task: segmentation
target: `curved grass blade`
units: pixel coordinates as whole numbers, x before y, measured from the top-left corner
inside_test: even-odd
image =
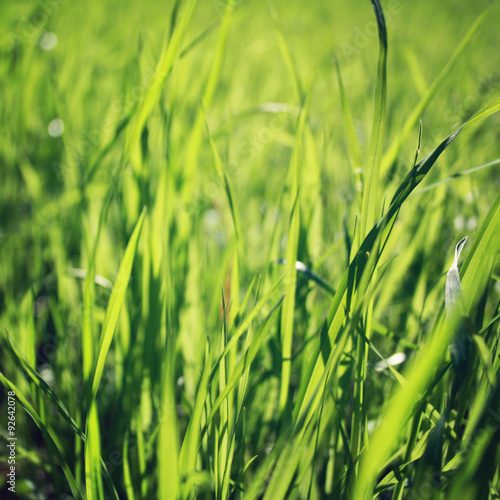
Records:
[[[324,290],[333,296],[335,294],[335,290],[320,276],[309,268],[302,262],[296,260],[295,266],[296,270],[302,275],[308,279],[314,282]],[[286,265],[286,259],[275,259],[274,263],[275,262],[281,264]]]
[[[416,196],[422,194],[435,188],[441,185],[462,177],[468,175],[472,174],[481,170],[497,166],[500,166],[500,159],[495,160],[461,172],[458,172],[448,177],[423,188],[413,193],[412,193],[411,197]]]

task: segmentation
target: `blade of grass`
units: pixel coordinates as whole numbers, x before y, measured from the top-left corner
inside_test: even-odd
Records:
[[[85,431],[86,440],[85,447],[86,490],[88,499],[100,498],[104,497],[101,475],[101,466],[100,459],[101,453],[99,424],[96,400],[97,393],[104,369],[104,365],[113,337],[121,306],[124,299],[141,230],[146,210],[144,209],[133,232],[121,263],[119,270],[108,305],[102,331],[101,339],[91,385],[89,385],[88,402],[88,413]],[[93,287],[93,273],[88,272],[87,281],[92,278],[92,289]]]
[[[291,173],[290,206],[288,232],[287,239],[286,264],[287,270],[285,288],[285,298],[283,304],[281,320],[281,329],[282,357],[280,391],[278,410],[280,418],[284,418],[289,400],[289,390],[291,367],[293,332],[295,309],[295,301],[297,277],[297,272],[295,264],[298,259],[298,250],[300,226],[300,192],[299,188],[301,180],[301,147],[302,135],[308,110],[308,98],[300,113],[297,124],[295,148],[290,167]]]
[[[368,163],[363,190],[359,241],[363,240],[366,236],[368,229],[372,227],[379,213],[378,204],[378,191],[381,160],[385,127],[387,82],[387,54],[388,46],[386,25],[382,8],[378,0],[371,0],[374,10],[377,23],[379,39],[379,51],[374,115],[370,141]],[[357,458],[363,446],[363,426],[365,418],[364,411],[364,387],[366,376],[367,357],[368,353],[364,341],[358,337],[356,351],[356,373],[355,377],[353,410],[350,447],[352,456]],[[365,317],[365,335],[369,339],[371,335],[371,320],[373,312],[373,301],[369,301]],[[376,280],[376,268],[372,279]]]

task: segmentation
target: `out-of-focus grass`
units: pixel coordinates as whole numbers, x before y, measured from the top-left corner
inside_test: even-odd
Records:
[[[1,135],[0,271],[1,383],[17,394],[16,494],[22,498],[305,498],[498,498],[498,386],[500,203],[498,99],[500,84],[496,3],[366,2],[231,1],[109,2],[56,0],[44,2],[11,2],[2,7],[0,49]],[[469,236],[460,272],[452,260],[456,243]],[[5,446],[7,425],[0,432]],[[0,486],[8,491],[4,474]]]

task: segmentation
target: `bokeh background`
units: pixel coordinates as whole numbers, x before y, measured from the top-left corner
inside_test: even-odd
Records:
[[[304,206],[297,258],[335,290],[347,264],[359,208],[361,170],[356,170],[348,151],[335,59],[339,65],[360,148],[362,169],[366,163],[374,105],[378,46],[377,27],[370,1],[235,0],[225,48],[219,51],[218,38],[226,3],[222,0],[198,1],[176,62],[141,136],[142,173],[131,163],[124,166],[97,248],[94,327],[99,330],[126,245],[144,204],[150,214],[165,192],[165,218],[151,223],[139,249],[99,395],[103,458],[123,448],[123,436],[140,432],[151,447],[145,457],[131,456],[132,470],[157,470],[152,446],[161,410],[162,357],[168,342],[154,335],[162,313],[176,340],[173,362],[180,436],[185,432],[204,358],[206,337],[220,327],[221,287],[243,301],[252,279],[260,274],[266,291],[281,271],[286,252],[289,217],[290,165],[296,140],[297,119],[305,94],[310,102],[302,154],[301,202]],[[0,9],[0,328],[6,328],[21,350],[82,426],[85,384],[82,373],[82,309],[85,277],[102,205],[116,168],[123,160],[130,120],[152,82],[156,64],[172,30],[173,1],[3,0]],[[455,141],[427,176],[420,190],[445,179],[449,181],[408,199],[398,221],[398,237],[391,248],[396,264],[385,274],[374,312],[377,345],[387,356],[399,350],[409,356],[436,315],[446,268],[455,243],[466,234],[472,237],[500,192],[499,164],[448,180],[448,178],[500,158],[500,117],[496,115]],[[386,146],[398,137],[406,120],[446,65],[487,3],[483,1],[383,1],[389,41]],[[423,124],[421,157],[427,154],[452,131],[500,94],[500,7],[496,2],[420,115]],[[279,327],[258,359],[250,405],[264,410],[248,419],[247,455],[263,454],[275,437],[274,406],[265,399],[277,400],[280,364]],[[19,407],[18,430],[24,434],[19,463],[18,490],[27,498],[51,498],[68,489],[54,478],[43,437]],[[210,103],[204,107],[207,124],[230,182],[240,223],[239,292],[231,291],[234,233],[223,181],[219,179],[203,119],[200,133],[193,139],[209,75],[219,55],[221,64]],[[311,281],[298,280],[295,351],[302,353],[302,342],[318,328],[332,298],[323,288],[313,291]],[[388,202],[414,160],[418,131],[416,123],[394,161],[381,173],[380,208]],[[160,292],[152,284],[146,297],[149,251],[155,231],[164,239],[166,283],[169,289],[165,312],[149,298]],[[74,432],[54,417],[54,424],[77,476],[82,474],[81,450],[74,442]],[[367,419],[376,419],[393,381],[372,381]],[[151,472],[150,482],[134,471],[132,483],[147,498],[154,498],[158,472]],[[0,360],[3,371],[28,392],[32,390],[3,350]],[[121,496],[126,491],[121,462],[110,473]],[[291,387],[298,387],[305,356],[292,371]],[[300,82],[296,83],[284,56],[284,41]],[[168,172],[168,190],[157,192],[164,171]],[[201,491],[210,491],[210,480],[203,476]],[[210,470],[207,451],[200,470]],[[312,492],[318,499],[327,491],[317,487]]]

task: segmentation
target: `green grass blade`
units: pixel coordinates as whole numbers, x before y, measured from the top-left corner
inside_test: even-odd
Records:
[[[170,333],[167,342],[167,360],[164,367],[161,407],[162,407],[160,427],[157,446],[158,466],[159,476],[158,497],[167,500],[177,500],[181,491],[179,471],[178,430],[176,410],[175,391],[175,368],[174,364],[175,344],[173,337]]]
[[[281,419],[285,416],[286,408],[289,402],[289,389],[291,368],[292,344],[294,324],[296,287],[297,279],[297,271],[295,263],[298,259],[299,234],[301,221],[300,208],[300,192],[299,187],[301,180],[301,148],[302,134],[305,124],[308,107],[308,100],[307,100],[298,118],[295,148],[291,163],[291,177],[290,200],[289,222],[287,240],[286,261],[287,270],[285,286],[285,298],[283,303],[281,321],[282,364],[281,369],[280,394],[278,408]]]
[[[139,239],[146,212],[145,207],[141,214],[134,230],[131,236],[123,257],[108,305],[102,331],[100,344],[97,356],[97,360],[92,381],[92,399],[95,399],[102,376],[105,362],[113,337],[121,306],[124,300]]]
[[[124,299],[141,230],[146,210],[144,209],[133,232],[121,263],[109,302],[103,326],[101,340],[97,355],[97,359],[88,396],[88,413],[85,432],[86,439],[85,446],[86,487],[89,500],[104,497],[101,470],[101,460],[100,431],[96,401],[97,393],[103,373],[105,361],[112,341],[120,309]],[[87,279],[92,274],[88,273]]]
[[[378,206],[378,191],[383,142],[385,127],[387,80],[387,32],[382,8],[378,0],[372,0],[372,4],[374,9],[377,22],[379,38],[379,54],[377,76],[377,83],[375,95],[375,106],[370,141],[368,162],[363,189],[362,206],[360,226],[360,238],[363,239],[378,217],[380,212]]]

